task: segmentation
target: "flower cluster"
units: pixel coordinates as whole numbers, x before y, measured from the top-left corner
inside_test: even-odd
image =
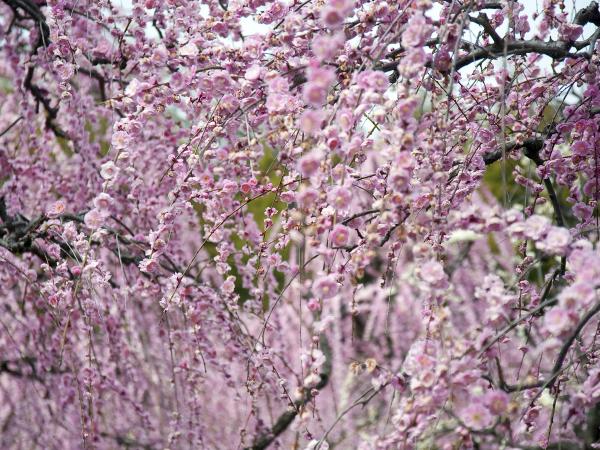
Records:
[[[446,449],[595,448],[600,412],[599,253],[600,143],[600,14],[597,2],[527,1],[343,0],[133,0],[125,3],[105,0],[0,0],[0,285],[0,448],[94,449],[135,448],[261,449],[270,448]]]

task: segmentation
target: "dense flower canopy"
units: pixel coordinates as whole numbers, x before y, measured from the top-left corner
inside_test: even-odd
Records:
[[[4,449],[441,449],[579,449],[600,447],[600,251],[595,247],[600,236],[600,10],[594,1],[378,0],[0,0],[0,447]]]

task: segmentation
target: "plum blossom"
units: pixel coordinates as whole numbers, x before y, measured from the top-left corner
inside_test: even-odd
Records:
[[[549,229],[551,224],[549,219],[544,216],[537,215],[533,215],[525,221],[525,235],[529,238],[537,241],[543,238]]]
[[[325,299],[329,299],[333,297],[337,294],[339,290],[339,286],[335,278],[335,276],[330,274],[322,277],[316,280],[314,284],[314,288],[315,294],[321,298]]]
[[[307,72],[307,82],[303,89],[303,98],[306,103],[315,106],[319,106],[325,103],[328,90],[335,78],[335,72],[331,69],[314,65],[312,65]]]
[[[486,394],[485,399],[485,403],[490,412],[496,417],[500,416],[506,413],[509,405],[510,398],[508,394],[502,391],[498,390],[491,390]]]
[[[255,65],[250,66],[246,71],[244,76],[246,80],[250,81],[254,81],[258,79],[259,79],[261,72],[261,68],[259,65],[255,64]]]
[[[553,226],[548,231],[544,240],[536,244],[540,249],[552,254],[565,255],[567,251],[568,247],[571,242],[571,234],[566,228]]]
[[[491,426],[493,422],[494,417],[481,401],[476,400],[464,409],[461,415],[463,422],[470,428],[476,430],[482,430]]]
[[[146,273],[153,274],[157,273],[159,271],[160,267],[160,266],[157,260],[153,258],[147,258],[140,262],[139,266],[141,271]]]
[[[66,211],[66,204],[64,200],[59,200],[51,204],[49,208],[47,208],[46,213],[50,218],[55,218],[65,213]]]
[[[85,225],[92,229],[96,229],[101,227],[105,221],[105,215],[99,209],[93,209],[86,213],[84,217],[84,221]]]
[[[101,177],[106,180],[111,180],[115,178],[119,172],[119,168],[115,165],[113,161],[108,161],[101,165],[100,173]]]
[[[352,199],[352,195],[349,189],[343,186],[337,186],[330,190],[328,194],[328,200],[332,207],[339,211],[344,211],[348,208],[350,204]]]
[[[309,135],[315,135],[321,130],[323,122],[325,118],[323,112],[320,110],[306,110],[302,115],[299,122],[301,130]]]
[[[422,265],[420,269],[420,276],[422,280],[433,287],[439,287],[443,285],[447,277],[442,265],[438,262],[434,260],[429,260]]]
[[[112,198],[109,194],[105,193],[99,193],[94,200],[94,205],[96,209],[104,214],[108,213],[109,210],[113,202]]]
[[[341,224],[337,224],[331,232],[330,237],[331,242],[333,247],[342,247],[344,246],[349,242],[351,229]]]
[[[343,23],[346,16],[352,11],[354,0],[327,0],[321,11],[321,20],[326,27],[334,29],[339,28]]]
[[[545,314],[544,321],[544,325],[547,331],[551,334],[555,336],[559,336],[567,332],[573,324],[572,317],[568,310],[566,310],[561,307],[554,307]]]
[[[323,448],[390,449],[550,448],[595,446],[586,438],[598,433],[587,418],[600,400],[599,342],[600,255],[596,219],[600,197],[600,66],[595,40],[599,27],[597,3],[545,0],[535,12],[526,1],[336,0],[184,0],[119,2],[0,0],[0,93],[0,277],[3,320],[0,335],[0,448],[111,448],[122,446],[162,448]]]
[[[182,56],[189,57],[193,57],[198,55],[199,54],[199,50],[196,44],[192,42],[188,42],[188,43],[179,48],[179,54]]]
[[[402,46],[406,48],[422,46],[431,33],[431,29],[427,22],[425,16],[419,12],[412,16],[407,25],[407,26],[402,35]]]
[[[298,168],[301,174],[305,177],[309,177],[315,174],[318,170],[322,161],[319,156],[316,152],[312,152],[305,155],[299,159],[298,164]]]
[[[561,34],[561,38],[567,41],[572,42],[576,40],[580,37],[583,32],[583,27],[580,25],[567,23],[562,26],[560,30]]]

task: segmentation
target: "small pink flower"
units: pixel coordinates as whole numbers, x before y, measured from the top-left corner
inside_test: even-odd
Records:
[[[118,173],[119,169],[118,168],[114,163],[113,161],[108,161],[103,164],[102,164],[100,172],[101,177],[106,180],[110,180],[116,177]]]
[[[141,271],[146,273],[153,274],[157,273],[160,267],[158,262],[156,259],[152,258],[147,258],[140,262],[139,267]]]
[[[443,269],[443,266],[438,262],[434,260],[430,260],[422,265],[420,271],[420,275],[421,279],[432,286],[437,287],[441,285],[445,281],[447,276]]]
[[[260,65],[256,64],[254,64],[247,69],[245,73],[244,78],[249,81],[254,81],[259,79],[261,73],[261,69]]]
[[[319,157],[314,153],[309,153],[300,158],[298,162],[298,168],[303,177],[309,177],[315,174],[318,170],[321,162]]]
[[[301,130],[305,133],[309,135],[314,135],[320,131],[323,124],[324,118],[323,111],[319,110],[306,110],[302,115],[299,120],[299,125]]]
[[[337,117],[337,124],[341,129],[345,131],[349,131],[354,126],[355,120],[354,116],[352,112],[349,108],[344,108],[338,112]]]
[[[368,89],[372,90],[376,92],[384,92],[389,86],[389,82],[388,78],[384,73],[380,71],[367,70],[359,73],[356,80],[359,87],[366,90]]]
[[[475,402],[476,403],[471,403],[468,407],[464,409],[461,415],[463,422],[470,428],[474,430],[481,430],[487,428],[491,426],[493,422],[493,417],[489,410],[481,403]]]
[[[538,240],[542,239],[551,226],[549,219],[543,216],[537,215],[533,215],[525,221],[525,235],[529,238],[534,240]]]
[[[199,54],[199,50],[196,44],[192,42],[189,42],[183,46],[179,48],[179,53],[181,56],[188,57],[193,57],[198,55]]]
[[[504,391],[489,391],[485,397],[485,401],[486,405],[492,414],[496,416],[502,415],[507,411],[510,398]]]
[[[328,200],[331,206],[338,210],[346,210],[350,205],[352,199],[352,195],[349,189],[343,186],[339,186],[332,189],[328,194]]]
[[[65,213],[66,208],[66,204],[63,200],[59,200],[55,202],[47,209],[46,214],[51,218],[55,218]]]
[[[350,237],[350,228],[341,224],[337,224],[333,229],[330,234],[331,243],[333,247],[341,247],[345,246],[348,242]]]
[[[545,251],[552,254],[563,255],[567,252],[568,247],[571,242],[571,235],[569,231],[565,228],[561,227],[551,227],[547,234],[545,239],[540,247]]]
[[[109,194],[105,193],[101,193],[97,195],[93,202],[96,209],[103,213],[108,211],[113,201],[112,197]]]
[[[576,141],[571,145],[571,149],[574,155],[580,156],[581,157],[585,157],[589,156],[591,148],[590,144],[588,142],[582,141]]]
[[[266,104],[267,110],[271,113],[281,113],[287,111],[292,103],[293,98],[289,95],[276,92],[270,92],[267,97]]]
[[[338,292],[339,286],[335,279],[335,276],[331,274],[320,278],[315,282],[313,287],[315,292],[317,296],[324,299],[328,299],[334,297]]]
[[[241,184],[240,189],[244,194],[248,194],[252,190],[253,186],[248,182],[245,182]]]
[[[592,217],[593,212],[593,208],[583,203],[578,203],[573,206],[573,214],[582,221],[584,222],[588,220]]]
[[[583,33],[583,27],[580,25],[570,23],[566,23],[562,25],[560,30],[561,34],[561,38],[567,41],[572,42],[576,41]]]
[[[563,289],[558,296],[559,304],[562,308],[571,311],[576,311],[577,309],[587,305],[594,300],[595,292],[594,286],[589,284],[586,282],[578,282]]]
[[[102,212],[97,209],[93,209],[86,213],[84,217],[84,221],[85,225],[92,229],[96,229],[101,227],[105,220],[105,216]]]
[[[306,188],[298,194],[298,202],[300,207],[306,209],[312,207],[316,202],[319,196],[318,192],[314,189],[310,188]]]
[[[572,320],[568,311],[561,307],[555,307],[546,312],[544,319],[544,324],[547,331],[554,336],[559,336],[569,330],[572,324]]]
[[[130,141],[130,137],[127,132],[122,130],[118,130],[113,133],[111,141],[112,147],[118,150],[123,149],[127,147]]]
[[[320,106],[325,103],[327,96],[327,87],[314,83],[310,82],[304,85],[303,92],[303,98],[306,103],[315,106]]]
[[[416,75],[424,68],[427,61],[428,56],[422,47],[417,47],[408,49],[400,61],[398,68],[399,74],[406,78],[409,78]]]
[[[235,277],[233,276],[229,276],[223,284],[222,287],[223,291],[228,294],[232,294],[234,292],[235,288]]]
[[[308,302],[307,307],[308,305],[309,310],[314,312],[320,310],[321,308],[320,302],[319,300],[315,298],[311,298]]]
[[[315,55],[320,61],[332,59],[343,45],[345,41],[345,35],[341,32],[337,32],[332,35],[320,34],[315,37],[312,42],[311,47]]]
[[[238,190],[238,184],[235,182],[231,180],[225,180],[223,183],[222,188],[223,192],[230,194],[236,193]]]
[[[279,198],[280,198],[280,200],[286,203],[291,203],[295,200],[296,196],[296,194],[292,191],[285,191],[283,192],[282,192]]]
[[[402,35],[402,46],[405,48],[422,46],[431,34],[431,27],[427,23],[425,17],[421,12],[416,12],[411,18],[407,24],[407,26]]]
[[[345,19],[345,15],[340,11],[334,8],[327,6],[322,9],[321,14],[321,19],[324,25],[329,28],[334,29],[341,27]]]

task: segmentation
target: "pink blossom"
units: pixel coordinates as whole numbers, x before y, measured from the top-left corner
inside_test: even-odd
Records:
[[[479,401],[475,401],[465,408],[461,414],[461,417],[465,425],[474,430],[482,430],[491,426],[493,422],[494,418],[488,409]]]
[[[317,311],[321,309],[321,306],[319,300],[315,298],[311,298],[308,302],[308,305],[307,305],[310,311]]]
[[[343,23],[346,16],[352,11],[353,5],[353,0],[328,0],[328,1],[321,11],[321,20],[326,27],[334,29],[340,27]]]
[[[147,258],[140,262],[139,266],[140,270],[140,271],[151,274],[155,274],[159,271],[160,267],[160,266],[157,260],[153,258]]]
[[[592,217],[593,212],[593,208],[589,206],[582,203],[578,203],[573,206],[573,214],[583,222],[584,222],[588,220]]]
[[[346,245],[349,241],[351,229],[341,224],[337,224],[333,229],[330,234],[330,238],[332,246],[337,247],[342,247]]]
[[[343,186],[339,186],[330,190],[328,194],[328,201],[335,209],[340,210],[346,210],[349,206],[352,199],[352,195],[349,189]]]
[[[564,309],[573,312],[578,310],[583,307],[587,307],[594,299],[595,292],[594,288],[590,284],[583,282],[577,282],[561,291],[558,296],[559,302],[559,306]]]
[[[52,203],[50,207],[46,209],[46,214],[51,218],[55,218],[65,213],[66,209],[66,204],[63,200],[59,200],[53,203]]]
[[[560,307],[554,307],[545,313],[544,320],[544,324],[547,331],[551,334],[555,336],[559,336],[567,332],[570,328],[572,324],[572,319],[568,311]]]
[[[231,276],[229,276],[225,281],[222,286],[222,290],[227,294],[231,294],[234,292],[235,288],[235,277]]]
[[[386,75],[380,71],[376,71],[368,70],[359,73],[356,81],[358,86],[363,89],[370,89],[376,92],[383,92],[387,89],[389,85],[389,81]]]
[[[298,168],[301,174],[305,177],[309,177],[315,174],[318,170],[320,166],[320,159],[314,152],[304,155],[298,162]]]
[[[246,80],[250,81],[254,81],[258,79],[259,79],[261,72],[261,67],[256,64],[251,66],[246,70],[245,75],[244,75]]]
[[[320,61],[332,59],[339,50],[345,41],[344,33],[338,32],[331,35],[321,34],[314,36],[311,47],[315,55]]]
[[[600,63],[593,40],[598,28],[595,2],[540,1],[537,12],[525,1],[363,0],[66,1],[0,0],[0,93],[0,277],[3,320],[0,336],[0,447],[73,448],[253,448],[326,447],[329,438],[341,449],[471,449],[583,447],[596,431],[586,419],[600,400],[597,304],[600,292],[600,252],[595,221],[600,197]],[[495,33],[509,45],[504,53]],[[367,399],[367,407],[346,408]]]
[[[413,77],[425,68],[425,64],[427,61],[428,57],[422,47],[408,48],[406,52],[401,59],[398,67],[398,71],[401,76],[408,78]]]
[[[538,215],[534,215],[525,220],[525,235],[529,238],[534,240],[538,240],[542,239],[550,228],[550,220],[543,216]]]
[[[303,208],[310,208],[316,204],[319,194],[315,189],[309,188],[304,188],[298,195],[298,199],[299,205]]]
[[[84,221],[85,225],[92,229],[96,229],[101,227],[105,221],[105,216],[99,209],[93,209],[86,213],[84,217]]]
[[[325,103],[327,95],[327,87],[317,84],[313,82],[309,82],[304,86],[303,93],[303,99],[307,104],[315,106],[319,106]]]
[[[431,33],[431,28],[427,24],[425,17],[422,13],[418,12],[412,16],[407,25],[406,28],[402,34],[402,46],[405,48],[422,46]]]
[[[303,132],[309,135],[314,135],[320,131],[324,120],[324,113],[320,110],[306,110],[302,115],[299,122],[300,128]]]
[[[120,150],[125,148],[129,145],[130,137],[127,132],[120,130],[113,132],[112,141],[112,145],[115,149]]]
[[[102,212],[103,213],[107,212],[110,208],[113,202],[112,198],[109,194],[105,193],[100,193],[94,200],[94,205],[97,210]]]
[[[438,262],[434,260],[429,260],[422,265],[420,269],[420,275],[421,279],[430,285],[436,287],[441,285],[445,281],[447,277],[445,273],[442,265]]]
[[[199,50],[197,46],[192,42],[189,42],[183,46],[179,48],[179,53],[181,56],[192,57],[196,56],[199,54]]]
[[[100,172],[101,177],[106,180],[110,180],[116,177],[119,171],[118,167],[115,165],[113,161],[108,161],[103,164],[102,164]]]
[[[579,38],[583,32],[583,27],[580,25],[566,23],[561,26],[561,38],[569,42],[573,42]]]
[[[571,241],[571,235],[567,229],[562,227],[556,227],[552,226],[549,230],[544,241],[540,243],[538,243],[538,247],[549,253],[553,254],[564,255],[567,251],[569,245]]]
[[[315,294],[319,297],[325,299],[329,299],[333,297],[337,294],[339,290],[339,286],[336,280],[334,275],[326,275],[316,280],[313,287]]]
[[[502,415],[506,413],[510,399],[510,397],[505,392],[498,390],[494,390],[488,392],[485,397],[485,403],[487,407],[492,414],[497,417]]]

